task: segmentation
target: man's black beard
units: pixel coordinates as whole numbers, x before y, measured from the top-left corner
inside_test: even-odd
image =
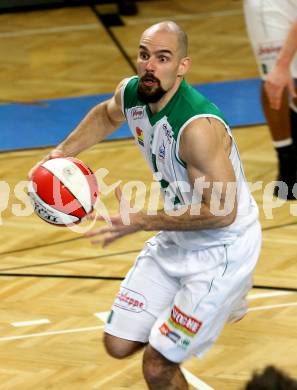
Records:
[[[158,87],[152,92],[150,88],[145,86],[141,83],[140,79],[139,82],[137,92],[138,99],[142,102],[146,104],[151,103],[155,103],[159,101],[164,95],[166,92],[161,86],[159,80],[155,80],[158,81]]]

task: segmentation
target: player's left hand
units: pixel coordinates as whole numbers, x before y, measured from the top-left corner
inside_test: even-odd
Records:
[[[133,213],[129,215],[130,219],[130,224],[124,224],[123,219],[120,212],[118,214],[109,217],[110,223],[106,226],[89,231],[84,235],[88,238],[95,237],[97,238],[90,241],[94,244],[102,243],[102,247],[105,247],[121,237],[134,233],[138,231],[143,230],[144,220],[142,212]],[[115,195],[119,203],[119,210],[124,209],[130,207],[130,202],[123,198],[123,196],[120,187],[115,188]],[[87,216],[87,220],[99,220],[103,222],[104,218],[100,216],[97,216],[93,213]]]
[[[268,75],[264,85],[265,90],[267,95],[272,109],[279,110],[281,106],[282,96],[286,88],[292,97],[296,97],[296,94],[293,82],[289,67],[284,69],[281,67],[276,65]]]

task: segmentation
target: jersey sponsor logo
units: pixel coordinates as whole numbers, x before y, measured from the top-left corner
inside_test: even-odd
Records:
[[[143,107],[139,106],[141,107],[137,107],[133,108],[131,114],[132,112],[132,118],[133,120],[142,119],[144,116],[144,111]]]
[[[147,304],[146,299],[143,295],[131,290],[124,287],[121,287],[121,288],[116,297],[114,304],[114,306],[116,306],[126,310],[138,313],[143,311],[146,310]]]
[[[172,130],[168,128],[168,126],[165,122],[164,124],[163,122],[162,127],[165,133],[165,135],[167,139],[169,144],[173,143],[172,142]]]
[[[159,151],[158,155],[159,159],[164,160],[165,158],[165,154],[166,148],[163,140],[161,147],[160,145],[159,150]]]
[[[173,326],[189,336],[193,337],[198,331],[202,325],[202,322],[197,320],[196,318],[188,316],[188,315],[183,312],[175,305],[174,304],[172,311],[171,310],[171,315],[168,321]]]
[[[142,130],[138,127],[137,126],[135,130],[136,132],[138,143],[142,146],[144,146],[144,135]]]

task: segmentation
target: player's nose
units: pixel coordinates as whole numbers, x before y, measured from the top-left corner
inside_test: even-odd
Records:
[[[146,63],[146,64],[145,68],[146,72],[154,73],[156,69],[156,64],[154,59],[152,58],[150,58]]]

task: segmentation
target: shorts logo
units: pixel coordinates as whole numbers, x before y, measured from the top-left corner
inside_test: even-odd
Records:
[[[170,340],[176,344],[179,340],[182,337],[179,334],[173,331],[170,331],[167,335],[167,336]]]
[[[161,334],[164,336],[168,337],[170,340],[180,348],[185,349],[190,345],[190,340],[187,338],[181,338],[181,336],[176,332],[171,330],[166,323],[163,323],[159,329]]]
[[[138,142],[141,146],[144,146],[144,138],[143,131],[138,127],[135,128]]]
[[[258,55],[262,56],[264,55],[268,55],[272,53],[277,53],[281,50],[281,46],[275,46],[270,45],[266,46],[260,46],[258,50]]]
[[[193,317],[191,317],[181,311],[178,307],[174,305],[169,320],[169,324],[178,329],[189,336],[192,337],[196,334],[202,325],[202,322],[199,321]]]
[[[139,106],[141,107],[136,107],[132,109],[132,118],[133,120],[142,119],[144,116],[144,111],[143,107]]]
[[[169,338],[172,342],[177,343],[178,341],[181,337],[179,334],[171,330],[166,323],[163,323],[159,329],[162,335],[163,335]]]
[[[114,312],[115,311],[111,310],[108,316],[107,320],[107,324],[110,324],[111,323]]]
[[[186,338],[184,339],[182,339],[180,343],[179,342],[179,346],[183,349],[186,349],[190,344],[190,340]]]
[[[143,295],[126,288],[122,287],[121,288],[115,299],[114,305],[123,309],[126,310],[138,313],[144,311],[147,307],[147,303],[146,299]]]
[[[159,329],[162,335],[167,336],[167,335],[170,331],[170,328],[168,327],[166,323],[163,323]]]

